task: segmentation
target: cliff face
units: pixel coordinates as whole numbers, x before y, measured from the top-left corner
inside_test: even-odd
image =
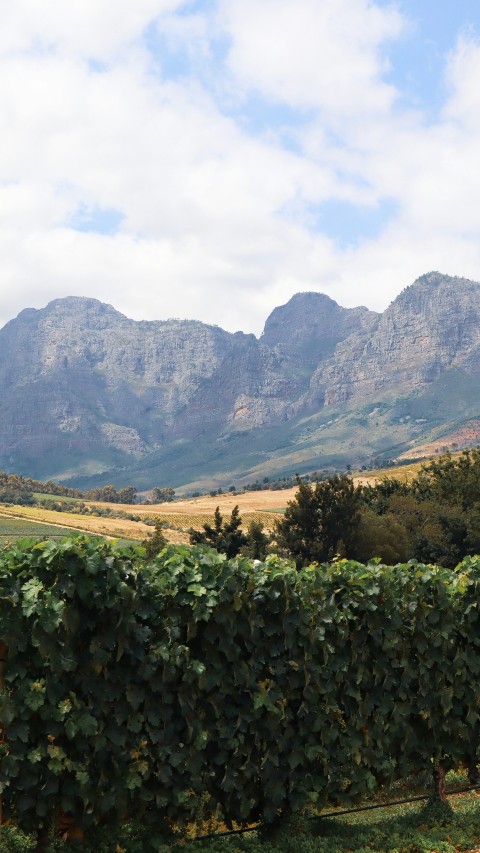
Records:
[[[346,311],[327,298],[313,293],[295,297],[290,305],[278,310],[285,322],[290,345],[282,346],[282,323],[268,323],[262,344],[252,335],[228,333],[219,328],[194,321],[135,322],[96,300],[72,297],[56,300],[41,310],[27,309],[0,331],[0,385],[3,413],[0,425],[1,465],[39,468],[36,459],[58,457],[59,469],[53,461],[47,463],[56,475],[64,467],[88,471],[127,463],[170,442],[224,429],[250,429],[287,417],[289,408],[304,390],[323,353],[331,352],[336,342],[358,327],[368,310]],[[302,366],[302,316],[308,317],[307,358]],[[331,337],[333,325],[333,341],[325,342],[325,327]],[[317,352],[313,358],[310,340],[314,340]]]
[[[0,442],[5,454],[21,453],[27,457],[55,451],[56,444],[73,455],[101,457],[102,453],[120,463],[123,457],[138,456],[162,444],[175,426],[177,417],[191,402],[201,384],[209,381],[223,362],[232,336],[220,329],[195,322],[134,322],[94,299],[68,298],[54,301],[41,311],[26,310],[0,331],[0,388],[8,413],[0,425]]]
[[[184,447],[186,458],[205,438],[214,441],[256,430],[256,438],[300,416],[335,406],[354,407],[373,398],[405,397],[430,385],[452,368],[473,377],[480,371],[480,284],[435,273],[424,276],[404,291],[382,315],[364,308],[346,309],[319,293],[299,293],[269,316],[261,339],[241,333],[232,334],[196,321],[135,322],[96,300],[72,297],[56,300],[41,310],[27,309],[0,330],[0,392],[3,406],[0,422],[0,466],[34,475],[58,477],[124,468],[155,453],[170,454]]]
[[[337,345],[353,334],[367,332],[379,315],[363,307],[348,309],[343,308],[323,293],[298,293],[285,305],[275,309],[267,320],[261,340],[262,344],[274,351],[277,355],[290,359],[300,368],[313,370],[335,352]]]
[[[327,364],[319,367],[312,376],[310,400],[330,404],[369,398],[372,394],[403,395],[419,389],[438,378],[448,368],[460,368],[469,373],[475,373],[480,367],[480,285],[462,278],[452,278],[435,272],[422,277],[402,292],[383,314],[372,324],[369,335],[357,334],[338,346]]]

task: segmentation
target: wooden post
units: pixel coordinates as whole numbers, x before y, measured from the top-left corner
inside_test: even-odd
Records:
[[[435,790],[435,794],[437,798],[441,801],[446,801],[447,797],[445,787],[445,769],[441,764],[433,771],[433,775]]]
[[[476,757],[474,758],[470,758],[468,762],[468,774],[469,784],[473,786],[479,784],[480,780],[480,776],[479,769],[476,763]]]

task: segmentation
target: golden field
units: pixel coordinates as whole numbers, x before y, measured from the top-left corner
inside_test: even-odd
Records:
[[[168,541],[175,544],[188,543],[188,528],[200,529],[205,522],[212,523],[216,506],[226,518],[238,504],[244,530],[254,520],[262,523],[267,532],[272,530],[276,519],[285,509],[288,502],[294,499],[298,487],[283,490],[266,490],[236,494],[228,493],[212,497],[204,496],[153,505],[134,505],[93,502],[85,502],[88,507],[104,509],[118,510],[144,518],[157,518],[167,523],[164,533]],[[40,507],[0,506],[0,520],[8,518],[26,519],[33,523],[49,524],[82,532],[114,538],[140,541],[148,537],[153,528],[142,521],[134,521],[122,518],[112,518],[51,510]],[[394,477],[408,481],[418,473],[422,463],[414,463],[404,466],[354,474],[353,479],[356,484],[373,484],[385,477]]]
[[[219,505],[221,514],[228,517],[235,506],[239,506],[244,528],[253,520],[262,522],[267,530],[271,530],[277,517],[284,509],[288,501],[294,497],[296,488],[282,491],[254,492],[241,495],[222,495],[215,497],[204,497],[147,506],[141,505],[125,505],[96,502],[85,502],[87,506],[124,512],[147,518],[157,518],[169,525],[164,531],[167,540],[175,544],[188,543],[188,528],[200,529],[205,522],[212,523],[215,510]],[[0,506],[0,519],[5,518],[27,519],[33,523],[46,523],[91,534],[95,534],[112,538],[129,539],[140,541],[152,533],[153,527],[142,522],[119,518],[112,518],[51,510],[40,507],[8,506]]]

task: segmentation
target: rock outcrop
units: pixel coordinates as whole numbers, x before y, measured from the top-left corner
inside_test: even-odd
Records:
[[[401,396],[423,387],[438,378],[445,369],[455,367],[474,374],[480,367],[480,285],[466,279],[445,276],[435,272],[423,276],[401,293],[387,309],[372,322],[368,335],[356,334],[338,346],[326,365],[321,365],[314,373],[311,383],[311,399],[329,405],[350,400],[368,399],[371,395],[385,394]]]
[[[42,310],[26,309],[0,331],[0,392],[3,406],[0,422],[0,467],[34,475],[60,477],[124,468],[155,453],[167,454],[184,446],[186,457],[205,435],[212,441],[254,430],[257,442],[262,432],[329,407],[353,408],[370,400],[406,397],[429,386],[450,369],[474,378],[480,373],[480,284],[431,272],[403,291],[382,315],[361,307],[347,310],[322,293],[300,293],[270,314],[261,339],[239,332],[234,334],[196,321],[134,321],[96,300],[73,297],[55,300]]]

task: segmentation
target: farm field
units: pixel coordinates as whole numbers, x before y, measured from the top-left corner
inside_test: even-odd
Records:
[[[16,540],[20,538],[33,537],[37,537],[60,538],[71,534],[72,530],[62,526],[40,523],[25,519],[21,519],[4,516],[3,513],[0,517],[0,544],[5,544]]]
[[[240,494],[227,493],[211,497],[209,495],[152,505],[134,505],[136,506],[117,504],[118,508],[128,512],[135,511],[144,515],[167,515],[212,516],[218,505],[222,514],[229,514],[237,504],[242,518],[249,513],[263,513],[267,514],[273,510],[284,509],[288,501],[294,498],[298,487],[284,490],[265,490]],[[95,505],[103,507],[112,507],[112,504],[103,503],[96,501]]]
[[[373,485],[385,478],[390,478],[399,480],[403,482],[410,482],[419,472],[423,462],[413,463],[398,467],[388,468],[362,472],[353,475],[353,480],[356,485]]]
[[[69,535],[75,531],[114,538],[138,540],[144,539],[151,528],[146,525],[127,520],[85,516],[80,514],[68,513],[63,513],[38,507],[12,506],[6,507],[0,505],[0,525],[7,526],[16,520],[30,523],[30,529],[36,530],[40,527],[48,527],[54,535],[61,536]],[[44,532],[31,535],[50,535]]]
[[[114,504],[96,501],[84,503],[101,509],[118,510],[147,518],[157,518],[169,525],[164,531],[167,541],[173,544],[187,544],[189,538],[187,532],[189,528],[200,529],[205,522],[212,523],[215,510],[218,505],[223,516],[228,516],[238,504],[245,530],[251,521],[262,522],[266,531],[271,531],[276,520],[296,494],[297,487],[284,490],[266,490],[236,494],[229,493],[215,496],[204,496],[153,505]],[[69,512],[65,513],[36,506],[0,506],[0,541],[7,541],[9,536],[19,536],[21,531],[26,530],[22,535],[54,536],[58,537],[68,535],[75,530],[89,534],[138,541],[145,539],[152,531],[152,527],[140,521],[120,518],[112,518]],[[411,479],[420,467],[419,463],[399,468],[360,473],[353,478],[356,483],[374,483],[384,476],[396,476]],[[73,498],[39,494],[35,497],[51,499],[68,504],[74,502]]]
[[[146,519],[157,518],[169,525],[164,531],[167,541],[173,544],[187,544],[189,539],[187,532],[189,528],[200,529],[205,522],[212,523],[215,510],[218,506],[223,517],[228,517],[237,504],[245,530],[251,521],[262,522],[266,531],[272,531],[275,522],[284,511],[289,501],[293,500],[297,491],[297,486],[283,490],[264,490],[239,494],[228,493],[215,496],[203,496],[152,505],[113,504],[99,501],[84,502],[88,506],[134,514]],[[23,520],[26,531],[33,528],[33,532],[23,535],[67,535],[73,530],[95,535],[138,541],[145,539],[152,531],[151,525],[125,518],[111,518],[71,512],[61,512],[34,506],[0,506],[0,541],[5,541],[8,533],[8,524]],[[384,477],[391,477],[409,481],[418,473],[422,463],[418,462],[395,468],[388,468],[354,474],[353,479],[356,484],[374,484]],[[39,494],[35,496],[49,498],[69,505],[76,499]],[[37,531],[40,525],[47,526],[50,530]],[[7,534],[2,533],[4,526]]]
[[[358,472],[353,475],[353,479],[354,483],[363,485],[370,484],[372,485],[386,477],[400,480],[404,482],[410,482],[413,478],[417,476],[421,468],[424,464],[428,464],[439,458],[437,454],[432,451],[429,456],[426,454],[425,458],[420,461],[407,463],[396,467],[391,467],[362,472]],[[451,452],[452,459],[458,459],[461,455],[463,451],[459,451]]]
[[[32,526],[46,525],[56,532],[60,527],[64,533],[56,535],[67,535],[76,530],[88,534],[139,541],[145,540],[154,529],[141,521],[137,522],[128,519],[86,515],[48,510],[38,507],[13,506],[5,507],[0,504],[0,524],[5,520],[23,519]],[[115,505],[115,509],[156,518],[173,527],[165,527],[164,534],[168,542],[175,544],[187,544],[189,540],[187,530],[191,527],[199,529],[206,522],[213,522],[214,506],[211,511],[193,512],[185,508],[183,512],[164,511],[166,504],[147,508],[151,511],[147,514],[136,505]],[[274,512],[251,512],[242,514],[243,526],[247,527],[251,520],[262,521],[267,529],[271,528],[278,514]],[[101,506],[112,508],[112,504],[105,504]],[[231,511],[227,508],[224,512],[228,515]],[[176,510],[177,504],[169,505]],[[48,535],[43,533],[37,535]]]
[[[34,498],[38,500],[53,500],[57,502],[70,504],[75,502],[80,499],[63,495],[56,495],[48,493],[34,492]]]

